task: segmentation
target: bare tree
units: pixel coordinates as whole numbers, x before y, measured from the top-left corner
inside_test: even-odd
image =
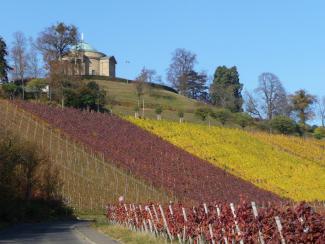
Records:
[[[288,115],[289,107],[286,92],[281,82],[277,76],[271,73],[262,73],[259,77],[259,86],[254,90],[260,95],[263,102],[261,107],[266,115],[266,119],[270,120],[276,115]]]
[[[258,118],[261,119],[263,118],[260,110],[258,101],[254,97],[252,94],[247,91],[245,93],[245,108],[246,112],[253,116]]]
[[[182,94],[185,94],[187,85],[187,80],[186,78],[188,73],[190,73],[194,68],[195,63],[196,65],[196,55],[193,53],[185,49],[181,49],[179,48],[174,51],[170,65],[167,72],[167,78],[168,80],[173,86],[175,88]]]
[[[28,73],[31,78],[39,78],[42,74],[42,70],[40,65],[39,54],[35,44],[32,38],[29,39],[30,46],[29,53],[28,51],[27,57]]]
[[[11,52],[11,56],[13,63],[13,73],[15,77],[15,78],[20,80],[22,85],[22,99],[26,98],[25,97],[24,84],[24,80],[27,68],[27,62],[26,43],[26,39],[23,33],[21,32],[15,32],[13,35],[13,40]]]
[[[321,97],[323,98],[319,98],[317,104],[318,102],[318,113],[321,120],[322,126],[325,127],[325,96]]]

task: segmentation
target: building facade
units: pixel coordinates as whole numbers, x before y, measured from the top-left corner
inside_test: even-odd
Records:
[[[68,61],[72,63],[74,62],[80,64],[81,68],[78,75],[87,75],[106,76],[114,78],[116,77],[116,66],[117,62],[114,56],[108,56],[105,54],[96,50],[90,45],[82,40],[80,43],[73,47],[71,49],[70,53],[63,58],[63,60]]]

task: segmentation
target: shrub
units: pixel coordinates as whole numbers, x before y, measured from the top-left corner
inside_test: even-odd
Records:
[[[291,134],[295,132],[296,130],[296,123],[290,118],[289,117],[280,115],[273,118],[270,122],[271,128],[283,134]]]
[[[219,121],[222,125],[225,125],[227,121],[228,122],[231,119],[232,115],[232,114],[229,110],[225,109],[219,109],[213,113],[212,116],[214,118]]]
[[[319,127],[315,129],[313,134],[316,139],[321,139],[325,138],[325,127]]]

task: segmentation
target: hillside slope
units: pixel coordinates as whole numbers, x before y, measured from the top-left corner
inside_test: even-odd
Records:
[[[144,98],[144,117],[153,119],[156,118],[155,109],[159,104],[163,109],[162,118],[174,121],[179,121],[178,112],[180,110],[184,112],[184,120],[196,123],[207,123],[202,121],[194,115],[194,111],[198,108],[203,107],[207,107],[208,105],[186,97],[162,88],[156,87],[152,87],[146,86],[144,96],[141,98],[140,107],[141,109],[140,114],[142,115],[142,98]],[[134,116],[134,109],[138,104],[138,99],[136,92],[135,84],[115,81],[101,80],[95,80],[96,83],[105,90],[110,98],[114,100],[114,105],[113,109],[114,113],[124,116],[128,115]],[[215,119],[210,123],[215,124],[219,123]]]
[[[20,107],[30,112],[49,123],[83,144],[94,150],[104,154],[105,158],[120,167],[131,172],[131,173],[158,188],[162,188],[174,195],[179,199],[197,202],[208,201],[206,202],[217,201],[238,202],[241,196],[258,202],[263,201],[279,201],[278,197],[270,192],[260,189],[252,184],[232,175],[217,167],[213,166],[207,162],[194,156],[189,153],[130,123],[115,116],[110,116],[106,114],[82,112],[74,109],[68,109],[52,108],[45,105],[26,103],[17,103]]]
[[[250,133],[242,130],[219,127],[210,127],[201,125],[186,123],[181,124],[168,121],[144,120],[129,118],[131,122],[155,134],[177,146],[203,159],[208,161],[212,164],[253,183],[258,186],[288,198],[299,201],[306,200],[306,201],[325,200],[325,169],[324,161],[325,155],[324,146],[313,140],[309,140],[305,141],[298,138],[294,138],[277,135],[269,135],[265,133]]]

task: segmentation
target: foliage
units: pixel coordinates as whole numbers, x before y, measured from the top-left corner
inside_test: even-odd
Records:
[[[315,96],[308,93],[307,91],[303,90],[299,90],[294,93],[294,94],[290,96],[290,100],[292,105],[293,111],[295,111],[300,120],[301,124],[305,125],[308,120],[312,118],[313,118],[314,114],[311,107],[316,101],[316,97]]]
[[[163,110],[162,106],[157,106],[155,110],[155,112],[157,115],[161,115],[163,111]]]
[[[212,110],[208,108],[197,108],[199,109],[195,110],[195,116],[197,116],[199,118],[203,121],[204,121],[212,114]]]
[[[43,89],[46,88],[46,87],[48,84],[47,80],[39,78],[35,78],[35,79],[30,80],[27,85],[27,88],[31,89],[32,91],[35,95],[37,99],[39,99]]]
[[[129,119],[134,123],[159,136],[177,146],[200,158],[208,161],[212,164],[225,170],[260,187],[289,198],[296,200],[304,200],[308,201],[319,200],[325,200],[324,192],[325,190],[324,154],[323,149],[324,145],[318,145],[313,141],[277,135],[272,135],[265,133],[251,133],[237,129],[233,129],[221,127],[209,127],[202,125],[186,123],[178,123],[166,121],[144,120],[137,120]]]
[[[283,207],[278,204],[271,204],[267,207],[255,208],[256,212],[252,209],[253,204],[243,201],[238,204],[219,203],[215,204],[203,204],[196,206],[187,206],[179,203],[175,204],[163,205],[152,202],[145,204],[145,208],[133,203],[123,204],[114,204],[108,205],[106,214],[109,221],[115,222],[133,229],[143,229],[143,223],[149,223],[149,226],[145,225],[149,230],[164,234],[168,233],[170,239],[182,238],[184,243],[191,242],[202,239],[209,243],[235,243],[239,242],[248,243],[260,243],[262,238],[263,242],[282,243],[282,238],[289,243],[323,243],[325,240],[325,228],[324,215],[315,212],[312,207],[304,203],[300,203],[293,206],[288,205]],[[282,226],[281,235],[278,230],[275,218],[279,218]]]
[[[6,57],[8,54],[7,47],[5,42],[1,36],[0,37],[0,81],[7,81],[8,79],[8,71],[12,70],[11,69],[11,68],[8,64],[7,59],[6,61]]]
[[[248,126],[253,123],[253,118],[247,113],[236,113],[235,115],[235,119],[236,123],[240,125],[242,129],[243,128],[244,128]]]
[[[219,66],[216,70],[214,76],[213,82],[210,87],[210,92],[211,102],[215,105],[220,106],[233,112],[242,112],[242,107],[243,101],[241,93],[243,86],[239,80],[239,75],[236,66],[229,68],[225,66]]]
[[[270,123],[271,127],[279,132],[283,134],[291,134],[295,132],[296,130],[296,123],[290,118],[286,116],[280,115],[275,117],[270,121]]]
[[[178,117],[180,118],[184,118],[184,112],[181,110],[179,110],[178,113]]]
[[[18,90],[18,86],[13,83],[6,83],[2,85],[2,89],[6,97],[10,99],[14,99],[14,97],[18,94],[19,88]]]
[[[56,24],[46,28],[43,32],[42,31],[37,39],[37,47],[43,55],[44,62],[48,64],[52,61],[61,60],[64,55],[68,54],[68,53],[73,45],[77,45],[79,39],[79,35],[77,27],[73,25],[67,25],[62,22]]]
[[[39,104],[27,103],[18,103],[20,107],[28,111],[58,129],[75,141],[81,143],[94,152],[102,154],[106,160],[156,188],[160,189],[168,193],[168,197],[163,198],[169,200],[174,197],[180,200],[185,199],[189,202],[200,202],[203,198],[207,201],[213,201],[217,199],[221,201],[239,201],[240,195],[245,196],[250,199],[258,199],[262,201],[272,201],[279,198],[271,193],[258,188],[249,183],[231,175],[199,158],[192,155],[149,133],[127,121],[121,119],[115,116],[110,116],[103,113],[92,113],[69,108],[64,109],[54,108]],[[154,192],[154,199],[158,198],[157,192]],[[126,189],[120,187],[119,189],[124,193]],[[133,184],[127,187],[130,188],[134,189]],[[145,122],[146,120],[133,119]],[[125,178],[122,182],[126,182]],[[227,184],[227,188],[223,187]]]
[[[319,127],[315,129],[314,132],[314,137],[317,139],[321,139],[325,138],[325,127]]]
[[[212,113],[212,117],[219,121],[222,125],[226,125],[224,124],[231,119],[232,115],[232,114],[229,110],[225,109],[219,109],[217,110]]]

